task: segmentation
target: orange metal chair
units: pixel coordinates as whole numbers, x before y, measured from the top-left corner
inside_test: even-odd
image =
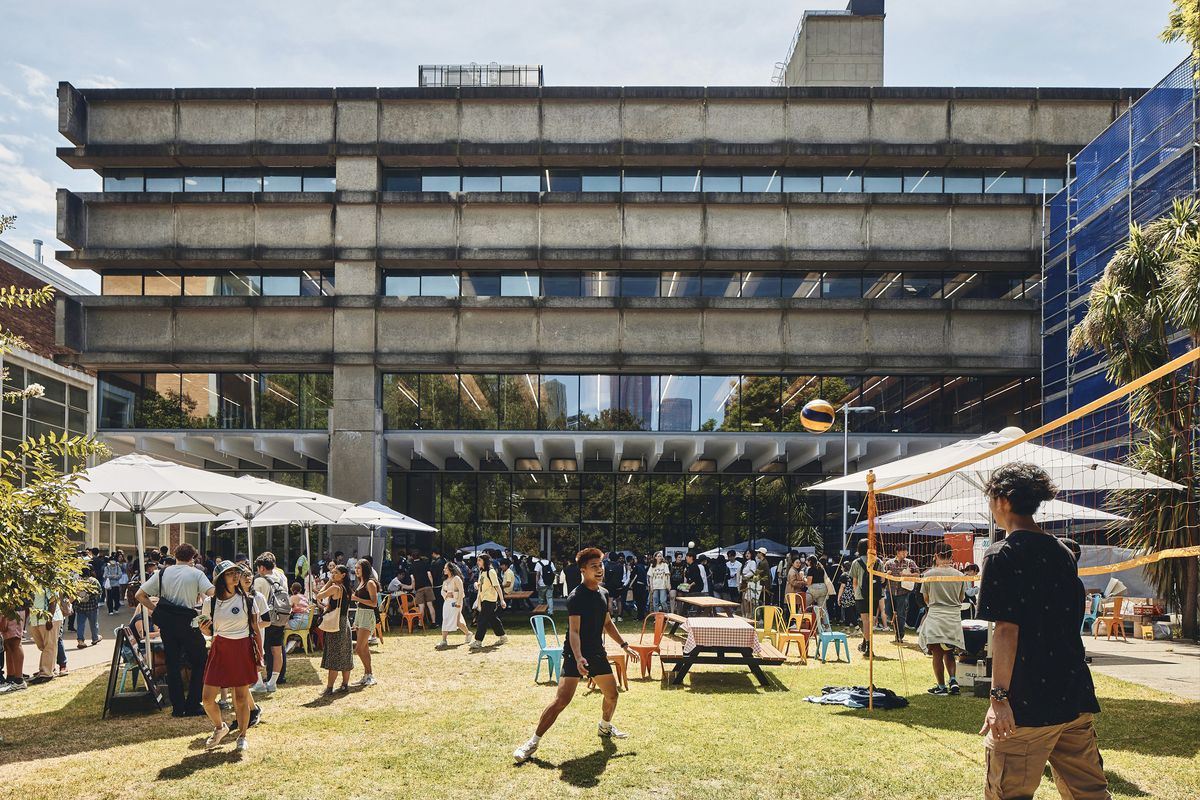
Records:
[[[642,631],[636,644],[630,644],[630,648],[638,654],[641,675],[642,679],[651,678],[652,659],[655,654],[660,655],[660,672],[664,669],[661,660],[661,641],[665,632],[666,616],[661,612],[656,612],[649,615],[644,619]],[[648,644],[644,642],[647,627],[653,618],[654,623],[653,636],[653,644]]]
[[[1123,607],[1125,597],[1117,596],[1114,600],[1114,605],[1111,614],[1099,617],[1092,625],[1094,639],[1098,636],[1099,625],[1103,622],[1106,632],[1106,640],[1112,640],[1114,636],[1119,636],[1123,641],[1128,641],[1124,626]]]
[[[787,593],[786,599],[789,610],[789,618],[786,628],[790,630],[794,629],[805,634],[808,642],[813,640],[817,628],[815,611],[809,609],[807,605],[807,595],[795,593]]]
[[[409,634],[413,632],[414,621],[420,624],[421,628],[425,630],[424,616],[421,610],[412,608],[415,603],[415,597],[406,593],[400,595],[400,615],[402,620],[407,624]]]

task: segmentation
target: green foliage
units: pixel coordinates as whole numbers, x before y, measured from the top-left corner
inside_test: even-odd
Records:
[[[106,452],[104,446],[86,437],[52,433],[30,438],[0,455],[0,617],[23,607],[37,590],[42,589],[52,596],[75,596],[82,560],[75,555],[76,547],[70,536],[84,532],[84,515],[71,507],[69,500],[78,478],[76,472],[63,477],[56,468],[67,457],[73,463],[81,463],[88,457]],[[0,287],[0,307],[29,309],[46,305],[53,300],[54,288],[47,286],[36,290]],[[37,384],[4,393],[4,401],[9,403],[43,394]],[[0,330],[0,354],[21,346],[21,339],[8,331]],[[0,217],[0,232],[11,225],[13,217]]]
[[[1128,243],[1115,253],[1091,291],[1087,313],[1071,333],[1070,346],[1073,355],[1091,348],[1108,356],[1107,378],[1116,385],[1127,384],[1170,360],[1170,343],[1183,333],[1194,347],[1200,344],[1200,206],[1191,198],[1176,201],[1168,215],[1143,227],[1132,225]],[[1128,395],[1129,413],[1137,429],[1128,462],[1185,486],[1184,492],[1113,492],[1107,501],[1111,510],[1130,519],[1123,527],[1124,544],[1135,549],[1153,551],[1200,544],[1200,512],[1197,495],[1200,458],[1197,426],[1200,422],[1200,364],[1187,368]],[[1160,594],[1182,606],[1185,636],[1197,636],[1198,567],[1196,558],[1162,560],[1146,568]]]
[[[1194,75],[1200,80],[1200,0],[1174,0],[1174,7],[1169,14],[1167,26],[1160,35],[1163,41],[1169,43],[1181,40],[1186,41],[1191,46],[1193,62],[1196,68]]]

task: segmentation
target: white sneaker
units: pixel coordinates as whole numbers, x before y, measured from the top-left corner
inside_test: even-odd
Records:
[[[277,682],[273,681],[268,681],[265,685],[267,693],[273,693],[277,691]]]
[[[230,731],[229,725],[223,723],[221,727],[217,729],[206,739],[205,744],[206,748],[212,748],[217,746]]]
[[[508,639],[507,635],[502,635],[496,639],[496,644],[501,645],[507,643]]]
[[[373,675],[368,675],[364,677],[363,685],[368,687],[377,685],[377,681]]]
[[[243,735],[236,740],[235,750],[239,752],[245,752],[248,748],[247,740]]]
[[[473,640],[473,633],[468,633],[464,635],[464,645],[470,645]]]
[[[479,650],[483,647],[482,643],[474,639],[470,639],[469,646],[469,650]]]
[[[368,644],[372,646],[378,644],[379,642],[378,638],[374,636],[370,636],[368,640]]]
[[[533,756],[539,746],[537,741],[531,739],[516,749],[513,754],[514,761],[517,763],[523,763]]]
[[[270,691],[267,684],[260,679],[255,684],[250,687],[250,691],[253,693],[266,693]]]
[[[598,736],[616,739],[624,739],[629,738],[629,734],[625,732],[621,731],[610,724],[606,726],[603,722],[598,725]]]

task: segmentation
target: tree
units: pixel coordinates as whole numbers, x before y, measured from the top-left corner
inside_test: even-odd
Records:
[[[1091,290],[1086,315],[1071,333],[1070,349],[1073,356],[1089,348],[1107,355],[1107,379],[1118,386],[1133,381],[1169,360],[1171,343],[1185,336],[1193,347],[1200,345],[1200,209],[1194,199],[1176,200],[1168,215],[1145,226],[1131,225],[1128,243],[1116,252]],[[1152,551],[1200,544],[1200,508],[1197,503],[1197,477],[1200,472],[1200,457],[1197,427],[1200,423],[1200,361],[1189,367],[1129,395],[1130,418],[1135,430],[1128,462],[1185,486],[1183,491],[1146,492],[1118,491],[1108,497],[1108,506],[1129,519],[1123,543],[1135,549]],[[1163,560],[1146,568],[1161,595],[1181,606],[1184,636],[1197,637],[1198,563],[1196,557]]]
[[[75,488],[76,472],[63,476],[57,469],[65,457],[80,462],[89,456],[105,452],[103,446],[86,437],[51,433],[28,439],[0,456],[0,618],[25,606],[39,589],[51,596],[74,596],[78,590],[80,569],[84,561],[75,554],[77,546],[69,537],[84,530],[84,515],[71,506],[69,500]],[[48,286],[40,289],[0,288],[0,308],[30,309],[43,306],[52,301],[54,289]],[[3,403],[13,403],[42,396],[43,390],[37,383],[3,393]],[[10,331],[0,329],[0,355],[24,345],[21,338]],[[14,218],[0,216],[0,234],[11,225]],[[3,382],[8,385],[8,369],[3,370]]]
[[[1192,49],[1192,54],[1195,77],[1200,80],[1200,0],[1174,0],[1174,8],[1169,14],[1167,26],[1160,35],[1163,41],[1170,43],[1180,40],[1186,41]]]

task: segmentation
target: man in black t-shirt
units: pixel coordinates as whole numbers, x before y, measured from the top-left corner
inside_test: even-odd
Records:
[[[436,624],[435,598],[432,586],[433,582],[431,563],[424,555],[418,556],[414,553],[411,570],[414,587],[414,599],[419,611],[427,617],[431,626]]]
[[[514,760],[518,763],[528,760],[538,748],[541,739],[571,701],[581,678],[592,678],[603,694],[602,717],[597,730],[600,737],[623,740],[629,735],[613,727],[611,721],[618,701],[618,689],[604,648],[603,637],[605,631],[624,650],[630,660],[636,662],[638,657],[618,631],[608,612],[608,599],[601,584],[605,576],[602,551],[588,547],[577,554],[576,563],[582,575],[582,582],[567,598],[569,630],[568,645],[564,648],[561,674],[555,698],[542,712],[533,737],[514,752]]]
[[[986,735],[986,800],[1034,796],[1048,760],[1061,796],[1075,800],[1110,799],[1092,717],[1099,709],[1080,634],[1085,596],[1073,555],[1059,540],[1041,530],[1032,517],[1041,503],[1054,498],[1056,489],[1043,469],[1029,463],[1014,463],[997,468],[984,487],[997,526],[1009,532],[1006,538],[989,547],[984,556],[977,617],[994,622],[991,704],[980,733]]]

